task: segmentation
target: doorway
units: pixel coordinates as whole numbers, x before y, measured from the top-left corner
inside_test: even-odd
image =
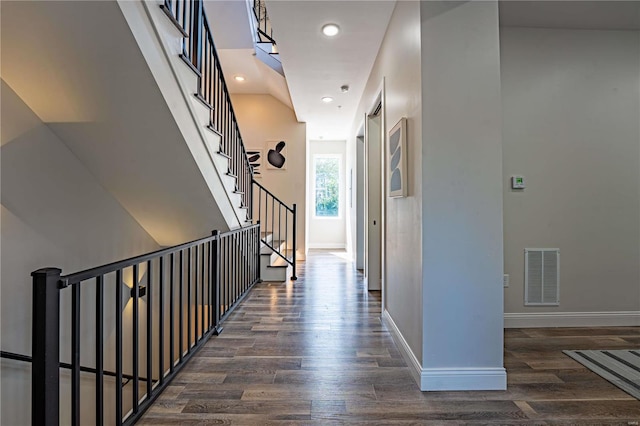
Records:
[[[365,200],[364,204],[365,226],[365,275],[367,279],[368,290],[382,290],[382,232],[383,226],[382,219],[382,151],[383,139],[382,102],[380,97],[371,112],[365,119],[364,163]]]

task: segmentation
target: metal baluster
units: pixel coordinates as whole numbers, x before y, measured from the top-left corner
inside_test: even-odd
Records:
[[[133,335],[133,379],[132,400],[133,412],[135,415],[138,411],[139,391],[139,312],[138,299],[139,301],[138,265],[133,265]]]
[[[192,250],[190,246],[188,249],[187,256],[188,260],[187,261],[187,340],[187,353],[191,352],[192,341],[191,318],[191,283],[192,259],[191,254]]]
[[[170,364],[169,366],[170,374],[173,373],[175,360],[174,355],[174,340],[175,336],[174,323],[174,301],[175,297],[174,286],[174,279],[175,265],[174,267],[175,258],[174,253],[171,253],[170,258],[170,282],[169,313],[170,325],[169,338],[170,342],[169,349],[169,358]]]
[[[205,305],[206,307],[205,300],[205,258],[205,249],[206,247],[203,243],[201,251],[201,281],[200,279],[201,287],[201,333],[203,337],[205,333]]]
[[[122,318],[123,312],[122,290],[124,285],[122,281],[122,270],[118,269],[116,272],[116,328],[116,380],[115,387],[116,397],[115,401],[116,407],[116,424],[121,426],[122,422],[123,385],[122,387],[123,371],[123,322]]]
[[[96,306],[95,308],[96,320],[96,390],[95,394],[96,400],[96,412],[95,425],[100,426],[103,424],[104,410],[104,394],[103,365],[103,341],[104,319],[103,311],[104,309],[104,295],[103,276],[99,275],[96,279]]]
[[[147,299],[146,304],[147,308],[146,321],[147,328],[146,335],[146,370],[147,378],[146,387],[147,401],[150,400],[152,394],[153,376],[152,368],[153,366],[153,346],[152,344],[153,336],[152,293],[152,263],[150,259],[147,263],[146,295]]]
[[[158,357],[159,361],[158,363],[159,367],[158,371],[159,377],[159,383],[161,386],[164,382],[164,324],[164,278],[165,274],[164,263],[164,256],[159,257],[159,332]]]
[[[219,231],[215,230],[212,233],[215,238],[212,242],[212,252],[211,256],[212,272],[212,301],[213,309],[212,316],[213,314],[212,324],[215,329],[214,334],[219,334],[220,330],[220,298],[220,264],[219,260],[220,256],[220,238]]]
[[[183,351],[184,334],[183,330],[184,326],[183,311],[183,296],[184,292],[183,288],[184,276],[184,250],[180,250],[179,262],[180,260],[179,271],[180,276],[179,279],[179,362],[182,363],[184,350]]]
[[[81,283],[76,283],[72,288],[72,330],[71,353],[71,363],[72,367],[71,380],[71,396],[72,402],[71,407],[72,425],[77,426],[80,424],[80,287]]]
[[[198,291],[199,275],[198,277],[199,251],[199,245],[195,245],[195,256],[194,263],[195,261],[194,280],[194,341],[194,345],[198,342],[199,338],[199,320],[198,322],[199,314]]]

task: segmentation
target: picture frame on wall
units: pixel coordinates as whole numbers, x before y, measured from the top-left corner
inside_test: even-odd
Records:
[[[387,140],[387,166],[388,196],[392,198],[407,196],[407,156],[406,147],[407,143],[406,138],[407,120],[403,117],[398,122],[389,132]]]
[[[278,141],[270,141],[266,142],[265,155],[265,164],[267,169],[278,170],[286,170],[287,148],[287,142],[283,140]]]
[[[247,153],[248,160],[251,166],[252,166],[254,178],[262,178],[262,164],[264,163],[264,159],[263,150],[254,148],[248,148],[246,153]]]

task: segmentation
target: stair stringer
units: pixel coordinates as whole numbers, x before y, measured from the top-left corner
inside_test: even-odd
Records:
[[[198,77],[194,71],[189,68],[181,58],[183,36],[160,8],[161,1],[148,1],[135,2],[126,0],[117,1],[145,60],[178,126],[199,169],[220,210],[229,229],[233,229],[247,225],[245,209],[241,208],[239,195],[228,189],[236,184],[228,182],[228,160],[219,154],[220,136],[206,129],[209,122],[209,110],[195,96],[198,85]]]

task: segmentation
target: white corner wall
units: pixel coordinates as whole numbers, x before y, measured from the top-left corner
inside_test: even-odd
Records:
[[[325,249],[346,249],[347,233],[347,216],[350,211],[348,199],[348,187],[349,171],[346,165],[346,141],[309,140],[308,145],[307,166],[309,179],[307,179],[308,203],[307,210],[309,214],[307,219],[308,223],[308,235],[307,242],[308,248]],[[315,156],[334,156],[340,159],[340,194],[339,198],[340,210],[338,218],[324,218],[315,216],[314,168],[314,160]]]
[[[31,355],[32,284],[30,273],[42,267],[53,266],[62,268],[64,274],[158,249],[159,245],[151,237],[96,179],[67,147],[27,106],[3,80],[1,89],[1,204],[0,240],[2,248],[1,265],[1,350]],[[30,369],[19,363],[2,359],[1,425],[30,424]],[[60,349],[64,355],[69,349],[65,347]]]
[[[506,373],[503,367],[503,299],[502,278],[503,256],[500,60],[497,1],[467,2],[421,1],[422,129],[422,240],[423,290],[422,294],[423,324],[421,390],[486,390],[506,388]]]
[[[640,325],[640,32],[517,28],[501,28],[501,68],[503,111],[505,273],[510,275],[510,287],[505,289],[506,326]],[[560,249],[560,305],[555,307],[524,307],[524,249],[528,247],[556,247]],[[511,190],[508,181],[511,175],[525,175],[526,190]]]
[[[262,177],[256,180],[288,205],[296,203],[298,220],[297,239],[297,256],[298,260],[304,260],[306,252],[305,238],[306,218],[306,187],[305,183],[306,169],[306,124],[298,122],[294,112],[288,107],[270,95],[232,94],[231,98],[244,143],[247,150],[256,149],[262,149],[266,155],[266,142],[284,140],[287,144],[287,151],[286,170],[267,169],[263,164],[261,171]]]

